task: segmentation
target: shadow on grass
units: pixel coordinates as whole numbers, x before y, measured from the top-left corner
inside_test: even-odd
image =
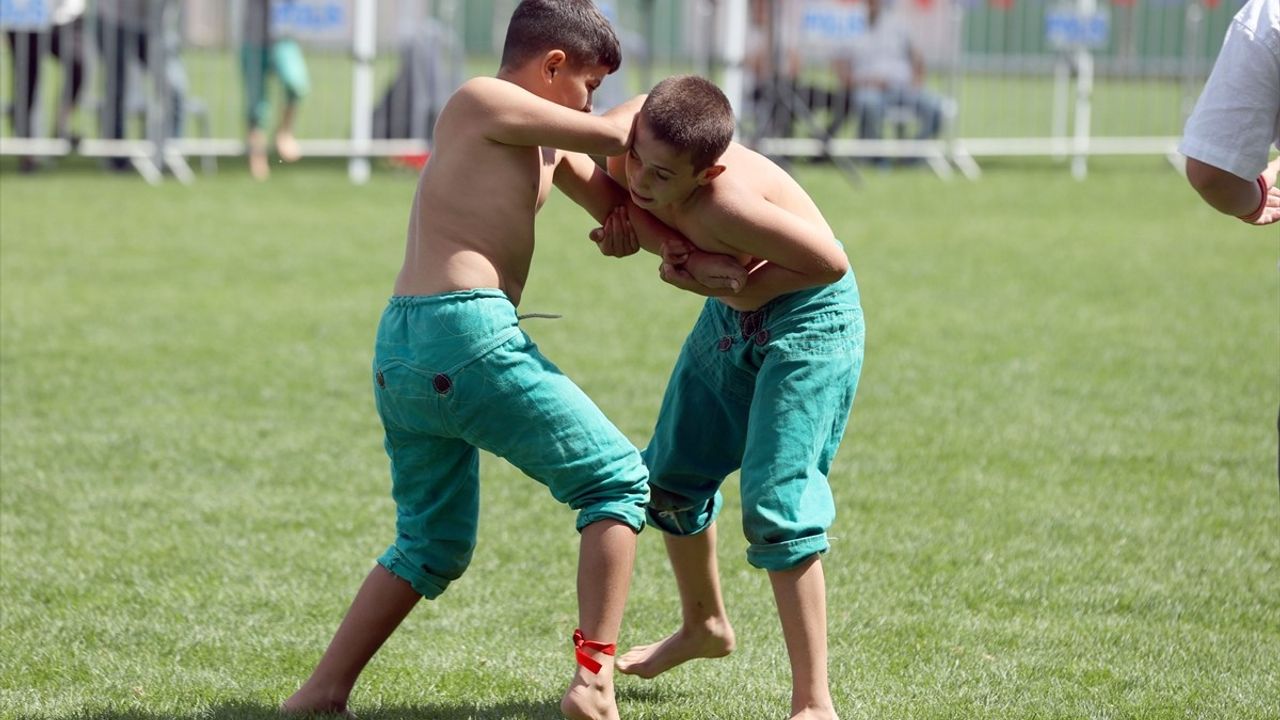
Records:
[[[527,700],[493,704],[431,703],[415,706],[386,706],[378,708],[352,707],[359,720],[562,720],[558,697],[544,702]],[[98,711],[82,711],[60,715],[18,715],[19,720],[132,720],[282,720],[276,705],[242,702],[227,702],[200,710],[181,713],[156,712],[139,709]],[[658,704],[678,701],[680,693],[647,688],[619,688],[616,693],[620,704]],[[330,715],[300,716],[307,719],[326,720],[340,716]]]

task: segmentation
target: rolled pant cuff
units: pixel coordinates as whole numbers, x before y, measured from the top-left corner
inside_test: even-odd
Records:
[[[589,525],[602,520],[612,519],[623,523],[637,533],[641,532],[645,526],[645,513],[643,508],[639,506],[612,503],[583,509],[579,512],[576,523],[576,529],[580,532]]]
[[[751,545],[747,551],[748,562],[754,567],[768,571],[784,571],[794,568],[813,555],[823,553],[829,550],[828,537],[824,534],[801,538],[781,543],[762,545]]]
[[[444,592],[448,585],[448,581],[424,572],[417,568],[393,545],[377,559],[377,563],[396,576],[409,583],[414,590],[428,600],[435,599]]]

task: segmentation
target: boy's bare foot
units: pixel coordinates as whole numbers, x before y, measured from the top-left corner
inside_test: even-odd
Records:
[[[267,150],[266,138],[262,130],[255,128],[249,132],[247,144],[249,167],[252,176],[255,180],[264,181],[269,177],[270,171]]]
[[[571,685],[561,701],[560,707],[563,715],[571,720],[619,720],[619,715],[614,695],[612,683],[586,671],[579,669]]]
[[[838,716],[833,708],[820,709],[812,708],[807,708],[792,715],[790,720],[839,720]]]
[[[276,135],[276,149],[281,159],[285,162],[291,163],[297,161],[301,156],[300,148],[296,139],[290,132],[280,131]]]
[[[731,653],[735,646],[735,637],[732,629],[727,622],[716,622],[693,629],[683,626],[677,632],[657,643],[632,648],[618,659],[616,667],[619,672],[648,679],[692,659],[723,657]]]
[[[357,716],[347,708],[345,702],[332,700],[304,685],[281,705],[280,714],[289,717],[307,718],[314,717],[337,717],[355,720]]]
[[[251,153],[249,157],[249,166],[252,177],[259,182],[267,180],[270,174],[269,164],[266,154]]]

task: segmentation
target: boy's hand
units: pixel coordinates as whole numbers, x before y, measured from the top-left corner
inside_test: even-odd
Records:
[[[1249,218],[1243,218],[1246,222],[1256,225],[1265,225],[1280,222],[1280,190],[1277,186],[1277,177],[1280,173],[1280,156],[1268,163],[1261,174],[1266,191],[1259,208],[1259,212]]]
[[[736,294],[736,289],[708,287],[700,282],[692,275],[688,271],[685,267],[672,265],[664,262],[659,266],[659,273],[662,280],[680,289],[705,297],[722,297]]]
[[[697,252],[689,255],[683,269],[696,281],[707,288],[728,290],[732,294],[738,293],[746,284],[748,275],[747,270],[727,255]]]
[[[614,257],[625,257],[636,253],[641,248],[638,237],[630,222],[625,206],[619,206],[613,210],[606,219],[604,226],[592,230],[589,235],[592,241],[596,242],[603,255]]]
[[[699,294],[704,294],[708,289],[692,277],[684,267],[673,265],[664,261],[659,268],[659,273],[662,280],[678,288]]]
[[[663,239],[661,250],[661,255],[664,263],[674,266],[683,266],[695,248],[692,244],[684,240],[667,236]]]

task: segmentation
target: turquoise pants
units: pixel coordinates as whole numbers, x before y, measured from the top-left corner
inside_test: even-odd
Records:
[[[475,545],[479,510],[479,450],[483,449],[505,459],[545,486],[557,500],[578,511],[577,528],[605,519],[617,520],[638,531],[644,527],[648,477],[637,450],[578,387],[545,358],[519,326],[514,307],[500,290],[480,289],[429,296],[392,298],[379,323],[373,369],[376,405],[385,430],[385,446],[391,462],[392,493],[397,509],[397,538],[378,561],[428,599],[436,597],[467,568]]]
[[[252,129],[262,128],[270,110],[267,89],[267,77],[273,74],[279,78],[284,89],[287,103],[294,104],[309,93],[309,78],[306,63],[300,46],[295,40],[283,39],[272,42],[268,47],[246,44],[241,49],[241,67],[245,93],[248,126]]]
[[[845,429],[858,383],[863,358],[864,324],[856,283],[851,272],[835,284],[781,296],[754,312],[742,313],[710,298],[681,350],[668,385],[651,442],[643,454],[651,476],[650,524],[670,534],[690,535],[702,532],[716,519],[723,502],[719,488],[728,474],[740,469],[744,532],[750,544],[747,555],[750,565],[767,570],[785,570],[829,548],[826,532],[836,515],[827,475]]]

